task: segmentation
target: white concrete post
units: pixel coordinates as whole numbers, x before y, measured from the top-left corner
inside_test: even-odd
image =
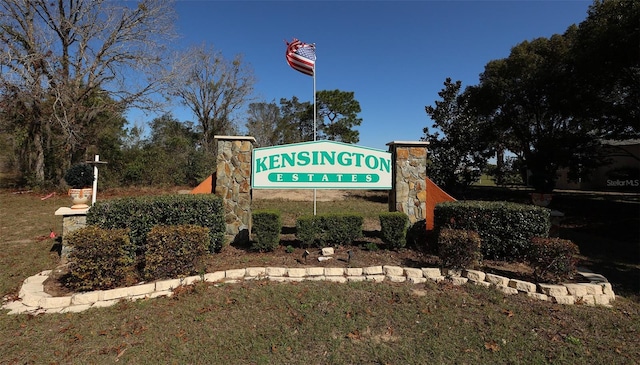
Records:
[[[94,178],[92,188],[92,205],[95,204],[96,200],[97,190],[98,170],[98,163],[94,163],[96,164],[93,164],[93,170]],[[95,155],[94,160],[95,162],[99,162],[99,155]]]

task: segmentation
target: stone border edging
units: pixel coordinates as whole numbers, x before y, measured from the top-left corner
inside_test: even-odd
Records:
[[[396,266],[372,266],[361,268],[310,267],[302,268],[268,267],[253,267],[214,272],[203,275],[145,283],[129,287],[78,293],[62,297],[54,297],[44,291],[43,283],[51,273],[50,269],[25,279],[19,293],[19,300],[4,303],[1,308],[10,310],[9,314],[73,313],[95,308],[112,306],[121,300],[138,300],[173,295],[173,289],[200,281],[211,282],[236,283],[242,280],[269,280],[279,282],[297,282],[307,280],[318,280],[343,283],[359,281],[388,282],[420,284],[430,280],[437,282],[448,281],[455,285],[470,283],[487,287],[494,287],[505,294],[514,294],[523,293],[532,298],[562,304],[580,304],[609,306],[615,297],[612,287],[603,276],[587,272],[577,272],[591,282],[553,285],[549,284],[537,284],[473,270],[457,270],[433,268],[412,268]]]

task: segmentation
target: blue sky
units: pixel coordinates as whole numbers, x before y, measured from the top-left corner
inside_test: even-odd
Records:
[[[425,105],[433,105],[447,77],[462,81],[463,87],[477,84],[479,75],[488,61],[507,57],[512,47],[523,41],[562,33],[572,24],[578,24],[586,18],[590,1],[301,1],[191,1],[177,2],[177,30],[182,36],[178,44],[185,47],[204,42],[220,50],[228,60],[241,53],[256,75],[255,96],[258,101],[274,102],[295,96],[304,101],[311,101],[313,97],[313,78],[289,68],[285,60],[285,39],[297,38],[304,42],[316,44],[316,74],[317,90],[333,90],[353,91],[362,108],[359,145],[386,150],[388,141],[418,141],[423,134],[422,129],[432,124],[424,110]],[[188,111],[175,108],[172,113],[180,120],[194,120]]]

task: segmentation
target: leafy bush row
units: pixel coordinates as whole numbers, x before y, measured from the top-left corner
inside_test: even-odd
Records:
[[[362,237],[362,227],[364,220],[362,216],[355,214],[326,214],[314,216],[304,216],[297,219],[296,226],[296,237],[307,247],[313,245],[320,247],[324,246],[350,243]],[[255,211],[252,216],[253,224],[252,228],[253,240],[253,248],[259,251],[271,251],[278,247],[280,232],[282,228],[280,213],[276,211]],[[380,214],[381,231],[380,236],[384,243],[395,249],[404,248],[407,243],[407,233],[409,229],[409,219],[405,213],[397,212],[386,212]]]
[[[71,253],[70,273],[67,283],[72,289],[79,290],[106,289],[134,283],[140,278],[150,280],[191,275],[204,271],[203,260],[207,255],[210,239],[210,233],[208,228],[191,225],[154,226],[147,235],[145,252],[136,265],[133,253],[135,246],[130,242],[128,229],[105,230],[96,226],[88,226],[69,235],[68,240],[73,249]],[[572,275],[575,271],[576,256],[578,252],[577,246],[570,241],[554,238],[533,237],[530,242],[526,254],[538,280],[547,281],[559,281]],[[438,231],[438,252],[443,267],[454,268],[475,268],[482,260],[480,235],[474,231],[443,228]],[[257,245],[267,250],[277,246],[281,225],[279,212],[265,211],[256,213]],[[331,215],[300,219],[303,224],[309,224],[310,230],[321,236],[322,232],[335,232],[353,222],[361,222],[357,226],[361,235],[362,221],[351,216]],[[384,214],[382,218],[386,238],[400,242],[397,238],[407,231],[407,217],[400,214]],[[359,237],[353,229],[336,235],[343,240],[351,233],[354,240]],[[325,229],[330,224],[334,224],[335,230]]]
[[[434,215],[434,222],[436,227],[443,228],[469,230],[478,232],[482,242],[482,253],[485,258],[508,261],[525,259],[530,245],[531,237],[548,237],[550,226],[550,210],[542,207],[504,202],[472,201],[458,201],[438,204],[435,208]]]
[[[209,229],[203,227],[189,225],[185,226],[154,226],[147,236],[147,250],[137,263],[131,253],[134,247],[129,240],[129,232],[125,229],[105,229],[95,226],[89,226],[73,232],[68,237],[68,242],[73,248],[70,254],[69,274],[66,281],[68,287],[80,291],[107,289],[134,284],[142,278],[148,281],[192,275],[204,271],[203,260],[206,256],[209,243]]]
[[[527,261],[534,270],[535,280],[542,282],[559,282],[573,276],[576,270],[577,256],[579,252],[578,247],[570,240],[555,238],[533,237],[526,251]],[[478,233],[474,231],[443,228],[439,230],[437,240],[439,256],[443,267],[458,269],[470,269],[478,267],[482,261],[481,244],[481,239]]]
[[[212,194],[201,194],[195,195],[185,194],[183,195],[174,195],[135,197],[121,198],[96,202],[87,213],[87,224],[97,226],[106,229],[129,229],[129,238],[139,254],[144,252],[148,232],[156,225],[194,225],[209,228],[210,243],[208,249],[211,252],[219,251],[222,247],[224,240],[225,227],[224,218],[224,206],[221,198]]]
[[[441,260],[442,266],[452,268],[474,268],[480,265],[483,257],[513,261],[529,261],[538,280],[551,281],[559,281],[572,275],[575,270],[577,246],[570,241],[546,238],[550,227],[549,209],[505,202],[455,202],[438,205],[436,212],[436,222],[440,223],[435,250]],[[305,245],[309,246],[313,244],[320,246],[350,242],[361,236],[361,220],[350,226],[352,230],[343,229],[349,225],[344,217],[340,215],[303,216],[297,220],[297,238]],[[256,212],[254,216],[254,234],[257,240],[254,248],[261,250],[273,250],[278,246],[281,223],[278,211]],[[382,241],[394,249],[406,246],[409,223],[407,215],[400,212],[380,213],[381,230],[380,234]],[[424,230],[423,222],[418,222],[419,227]],[[472,227],[464,229],[457,229],[448,227]],[[331,239],[331,234],[335,235],[336,239]]]

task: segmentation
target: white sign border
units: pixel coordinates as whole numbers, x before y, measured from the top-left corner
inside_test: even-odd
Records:
[[[252,189],[308,189],[335,190],[392,190],[393,168],[392,153],[387,151],[358,145],[326,140],[316,141],[304,142],[273,146],[268,147],[254,148],[252,152],[251,183]],[[256,156],[268,151],[276,151],[280,149],[293,149],[299,151],[305,150],[322,151],[336,151],[325,147],[327,146],[339,147],[338,150],[365,151],[373,152],[370,154],[388,160],[389,168],[389,172],[378,173],[380,177],[380,181],[375,183],[361,183],[357,184],[345,183],[306,183],[294,185],[286,182],[282,184],[274,183],[264,183],[264,178],[258,179],[256,176]],[[308,173],[298,167],[290,166],[287,172]],[[319,174],[331,174],[336,172],[320,170],[312,172]],[[369,168],[357,167],[362,171],[371,171]],[[313,166],[317,170],[319,166]],[[268,172],[259,172],[262,174]]]

